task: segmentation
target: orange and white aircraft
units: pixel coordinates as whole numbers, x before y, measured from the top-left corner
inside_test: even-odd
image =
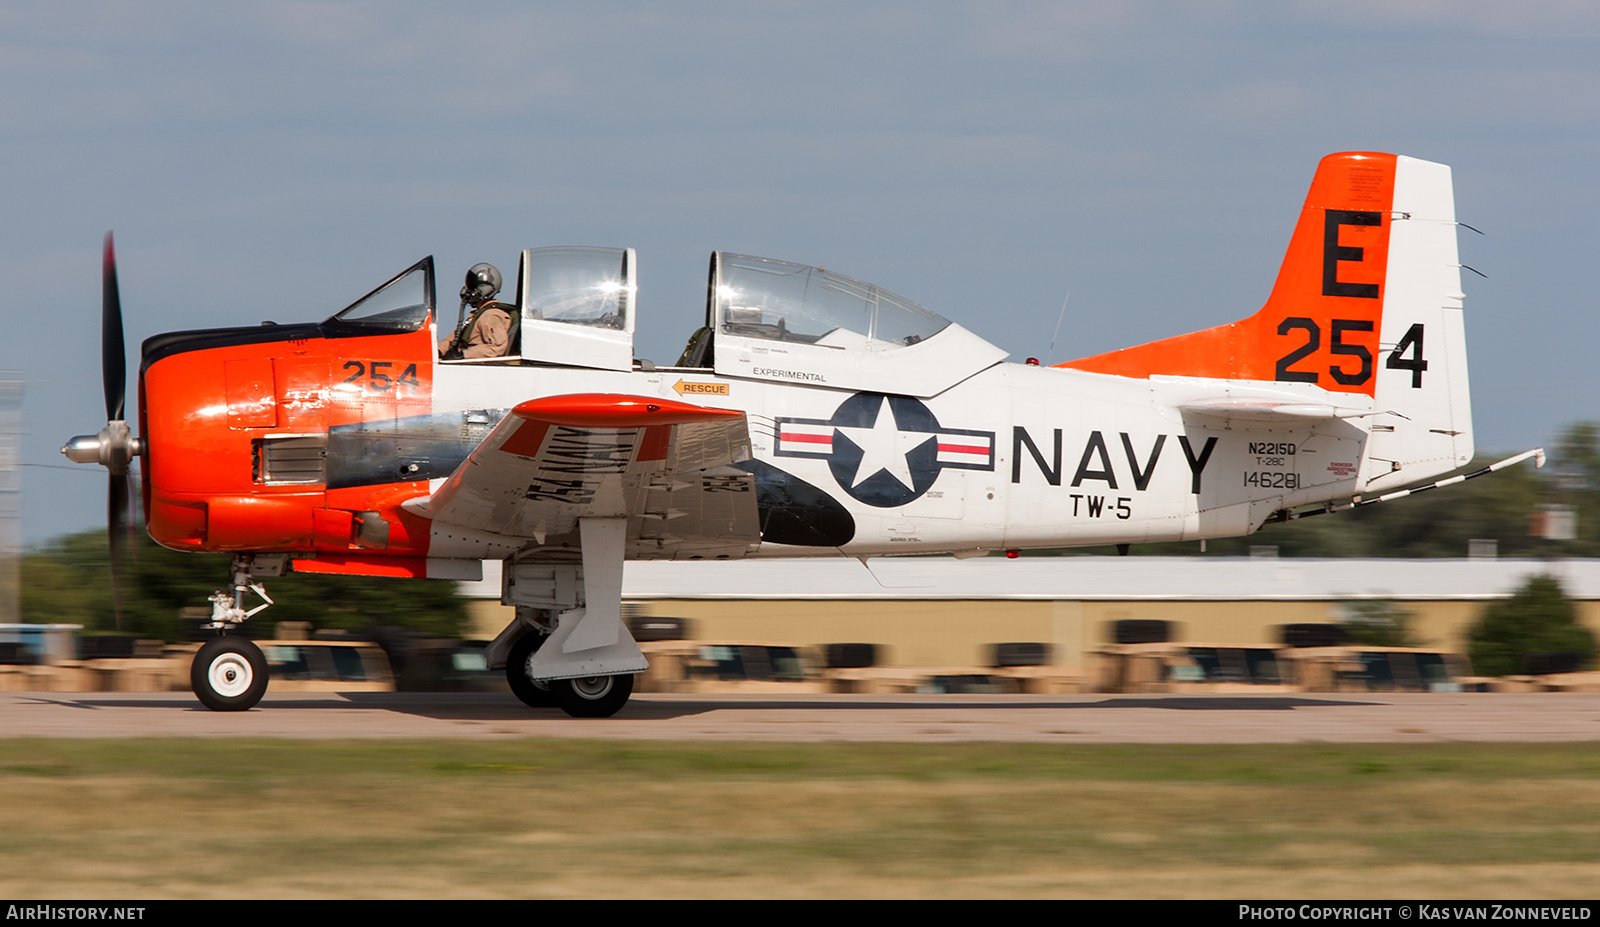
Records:
[[[437,309],[432,258],[419,262],[324,322],[160,334],[143,342],[137,438],[123,418],[122,325],[109,235],[104,315],[108,426],[97,435],[72,439],[64,454],[111,468],[113,518],[125,508],[128,467],[140,461],[145,519],[150,536],[170,549],[233,552],[231,589],[213,597],[215,637],[197,653],[191,676],[199,699],[214,710],[247,710],[265,693],[268,669],[258,648],[231,630],[270,603],[258,580],[298,572],[479,579],[483,560],[503,560],[503,600],[517,616],[488,649],[522,701],[602,717],[621,709],[646,661],[619,614],[624,561],[954,553],[1213,538],[1249,534],[1267,522],[1389,498],[1465,464],[1474,455],[1451,173],[1446,166],[1382,153],[1339,153],[1321,161],[1266,305],[1240,322],[1050,367],[1005,362],[1006,353],[960,326],[881,288],[819,268],[728,253],[712,255],[705,321],[672,368],[634,359],[636,257],[632,249],[546,248],[521,252],[507,356],[443,360],[436,346],[452,327]]]

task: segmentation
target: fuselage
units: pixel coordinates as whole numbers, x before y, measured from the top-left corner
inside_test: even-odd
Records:
[[[569,556],[578,546],[577,518],[627,517],[627,557],[859,556],[1176,541],[1248,534],[1285,509],[1383,492],[1430,479],[1467,463],[1473,447],[1453,197],[1448,167],[1391,155],[1350,151],[1320,164],[1275,285],[1261,309],[1240,321],[1051,367],[1005,363],[1005,352],[949,320],[873,285],[820,268],[722,252],[712,255],[705,321],[673,368],[633,360],[637,261],[631,249],[551,248],[522,251],[506,357],[462,359],[439,356],[456,320],[438,318],[431,258],[418,263],[324,323],[174,334],[146,341],[140,388],[147,522],[154,539],[173,548],[315,555],[319,568],[434,576],[415,564]],[[510,412],[527,401],[595,395],[668,400],[744,416],[738,435],[714,429],[727,454],[701,454],[692,492],[685,473],[664,470],[669,442],[702,440],[625,417],[569,422],[545,402],[537,439],[499,437],[493,447],[527,465],[459,481],[473,500],[442,509],[428,500]]]
[[[814,503],[817,535],[765,537],[754,556],[865,555],[1181,540],[1247,533],[1278,509],[1352,494],[1363,465],[1364,429],[1338,420],[1295,429],[1211,426],[1165,402],[1151,381],[1010,363],[995,364],[928,398],[719,376],[708,367],[612,371],[532,365],[464,365],[438,360],[435,325],[404,334],[332,334],[316,326],[270,327],[164,336],[150,340],[140,384],[147,520],[151,536],[168,547],[193,550],[280,551],[373,557],[475,559],[495,555],[476,540],[445,534],[401,507],[451,473],[506,411],[527,399],[587,392],[653,396],[746,412],[755,460],[823,493]]]

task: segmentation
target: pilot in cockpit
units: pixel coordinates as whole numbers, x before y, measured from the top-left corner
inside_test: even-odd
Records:
[[[497,357],[505,356],[509,352],[516,307],[493,299],[501,289],[502,277],[497,268],[487,263],[478,263],[467,271],[463,288],[460,292],[463,308],[470,306],[473,310],[454,335],[441,341],[438,346],[441,358],[449,360]]]

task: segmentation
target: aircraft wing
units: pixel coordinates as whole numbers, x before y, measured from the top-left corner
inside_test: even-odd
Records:
[[[434,521],[436,536],[456,525],[464,537],[487,535],[545,545],[572,534],[575,550],[579,518],[628,518],[628,556],[633,559],[742,556],[758,544],[760,536],[753,477],[731,465],[751,457],[746,414],[656,397],[609,394],[574,394],[529,400],[514,407],[431,496],[407,504],[407,508]]]

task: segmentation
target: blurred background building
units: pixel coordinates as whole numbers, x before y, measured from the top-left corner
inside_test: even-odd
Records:
[[[686,638],[702,640],[780,641],[819,645],[847,642],[876,643],[883,664],[923,666],[988,665],[997,643],[1047,643],[1053,665],[1086,666],[1097,649],[1116,641],[1119,622],[1162,621],[1170,640],[1281,644],[1285,626],[1346,623],[1378,603],[1407,613],[1409,632],[1417,644],[1466,653],[1469,631],[1489,603],[1508,598],[1532,575],[1552,574],[1574,601],[1580,623],[1600,633],[1600,560],[1468,559],[1417,560],[1276,558],[1264,549],[1257,557],[1167,557],[877,558],[868,567],[853,559],[698,562],[641,561],[628,563],[622,590],[625,604],[633,616],[681,618]],[[482,583],[465,584],[476,636],[492,637],[509,621],[509,610],[499,604],[499,570],[489,562]]]

